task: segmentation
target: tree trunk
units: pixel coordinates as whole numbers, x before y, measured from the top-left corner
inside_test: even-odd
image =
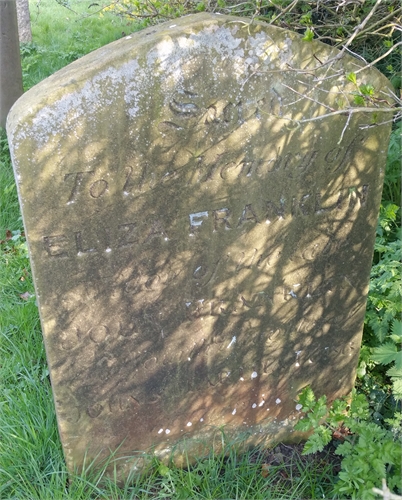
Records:
[[[7,115],[11,107],[14,103],[23,93],[22,74],[18,33],[18,28],[16,4],[16,0],[0,0],[0,127],[5,127]]]
[[[25,42],[32,42],[32,36],[31,27],[29,5],[29,0],[16,0],[18,24],[19,38],[20,43]]]

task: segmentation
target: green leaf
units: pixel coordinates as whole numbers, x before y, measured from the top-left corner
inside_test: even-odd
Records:
[[[396,319],[394,319],[391,327],[392,335],[396,337],[397,341],[396,339],[395,342],[402,342],[402,322]]]
[[[313,427],[311,421],[307,418],[303,418],[298,421],[294,427],[295,429],[299,431],[306,432],[308,431]]]
[[[387,342],[382,345],[378,347],[373,348],[372,357],[373,360],[385,365],[392,362],[396,360],[397,356],[397,348],[395,344],[390,342]]]
[[[365,418],[368,416],[369,410],[369,405],[367,400],[364,394],[354,394],[353,397],[350,408],[350,417],[355,418]]]
[[[363,84],[361,85],[360,85],[359,89],[362,94],[366,96],[373,96],[374,94],[374,87],[370,84]]]
[[[394,365],[386,372],[388,376],[393,377],[402,377],[402,370],[398,367]]]
[[[401,374],[402,377],[402,351],[398,351],[398,352],[395,357],[395,367]]]
[[[396,400],[402,400],[402,378],[392,378],[392,389],[393,395]]]
[[[166,465],[162,464],[160,464],[158,468],[158,471],[161,476],[165,476],[169,474],[170,470]]]
[[[302,455],[305,455],[317,452],[318,451],[322,451],[324,447],[329,441],[325,442],[325,435],[317,434],[319,433],[314,433],[313,435],[309,437],[303,449]]]
[[[354,101],[355,105],[360,106],[361,106],[365,105],[365,101],[363,97],[360,95],[355,95],[354,97]]]
[[[356,74],[352,72],[347,75],[347,80],[348,80],[354,84],[357,85],[357,79]]]
[[[302,403],[303,411],[306,411],[312,408],[316,402],[314,394],[310,386],[306,386],[301,392],[298,397],[298,400],[301,405]]]
[[[302,39],[304,41],[311,42],[314,38],[314,32],[309,28],[307,28]]]

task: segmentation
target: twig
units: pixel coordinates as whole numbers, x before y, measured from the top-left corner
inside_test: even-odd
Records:
[[[102,12],[112,6],[116,4],[116,3],[117,2],[113,1],[107,5],[104,5],[102,6],[98,9],[80,17],[80,19],[85,19],[89,17],[91,17]],[[90,8],[92,5],[91,5],[87,8]],[[96,4],[92,4],[94,5]]]
[[[341,143],[345,132],[349,125],[352,114],[350,113],[348,116],[346,123],[342,130],[340,138],[337,144],[338,146]]]
[[[402,500],[402,496],[398,495],[395,494],[390,491],[386,484],[386,480],[382,478],[382,488],[381,490],[377,488],[372,488],[372,491],[377,494],[381,496],[386,500]]]
[[[340,110],[310,118],[299,120],[295,120],[291,118],[281,117],[281,119],[285,119],[291,121],[301,124],[321,120],[330,117],[338,115],[354,114],[359,113],[381,112],[382,113],[394,113],[397,111],[402,111],[402,107],[398,108],[373,108],[364,107],[360,108],[351,108]]]
[[[383,18],[376,22],[371,26],[361,32],[361,34],[365,34],[368,30],[371,30],[378,25],[383,23],[392,17],[396,17],[397,14],[402,13],[402,7],[399,7],[399,8],[389,14]]]
[[[305,94],[303,94],[297,91],[291,87],[287,85],[282,83],[282,85],[298,95],[302,97],[301,98],[310,100],[311,101],[331,111],[331,112],[335,110],[334,109],[327,105],[316,100],[317,99],[312,98]],[[288,104],[288,105],[292,105],[299,101],[300,100],[293,102]]]
[[[329,68],[337,61],[342,58],[344,54],[353,41],[366,25],[371,17],[373,16],[375,11],[382,1],[383,0],[377,0],[375,4],[369,13],[363,21],[356,27],[351,36],[350,36],[345,44],[337,55],[323,63],[321,65],[311,69],[311,71],[317,70],[325,66],[329,66]]]
[[[270,21],[270,24],[274,23],[276,21],[282,16],[286,13],[290,12],[296,6],[298,2],[298,0],[294,0],[291,4],[280,12],[275,18]],[[278,8],[271,0],[270,2],[274,7]]]
[[[399,42],[393,46],[385,53],[379,57],[375,60],[363,67],[358,70],[355,71],[356,74],[374,65],[382,59],[386,57],[397,47],[402,45],[402,42]]]
[[[394,122],[397,122],[400,118],[401,116],[398,112],[392,119],[381,122],[368,124],[369,125],[360,125],[358,129],[363,130],[379,126]]]

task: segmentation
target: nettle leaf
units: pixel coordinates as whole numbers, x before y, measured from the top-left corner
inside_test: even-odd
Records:
[[[388,376],[393,377],[401,377],[402,379],[402,372],[401,368],[400,368],[395,365],[394,365],[386,372]]]
[[[392,391],[393,395],[396,400],[402,400],[402,379],[401,377],[397,378],[393,378],[392,376]]]
[[[402,376],[402,351],[398,351],[398,352],[395,357],[395,368],[400,372],[400,376]]]
[[[395,336],[396,340],[394,338],[392,339],[396,341],[394,342],[402,342],[402,321],[400,321],[396,319],[394,319],[391,327],[392,335]]]
[[[395,344],[390,342],[387,342],[382,345],[378,347],[373,348],[372,357],[373,360],[385,365],[391,363],[397,359],[397,348]]]

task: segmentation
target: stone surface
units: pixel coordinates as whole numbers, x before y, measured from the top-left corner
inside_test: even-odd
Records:
[[[343,114],[312,120],[344,107],[356,88],[344,76],[363,64],[348,56],[331,65],[319,65],[339,54],[323,44],[303,42],[297,34],[238,18],[203,14],[179,19],[132,35],[92,53],[45,80],[20,99],[9,115],[8,131],[31,258],[61,437],[69,467],[82,464],[85,452],[91,458],[117,448],[123,457],[151,449],[162,458],[173,453],[180,464],[185,449],[192,455],[212,446],[215,430],[224,424],[229,435],[248,433],[249,441],[292,439],[292,426],[300,412],[296,408],[297,393],[308,384],[331,400],[352,389],[359,350],[390,125],[359,129],[373,119],[365,113]],[[361,71],[357,83],[371,83],[377,91],[387,90],[388,81],[376,71]],[[142,464],[128,458],[119,465],[122,474]]]
[[[19,41],[22,43],[27,43],[32,42],[32,36],[30,16],[29,5],[29,0],[16,0],[18,25]]]
[[[0,127],[4,128],[9,110],[16,101],[23,93],[22,74],[19,45],[16,4],[15,0],[0,0]]]

